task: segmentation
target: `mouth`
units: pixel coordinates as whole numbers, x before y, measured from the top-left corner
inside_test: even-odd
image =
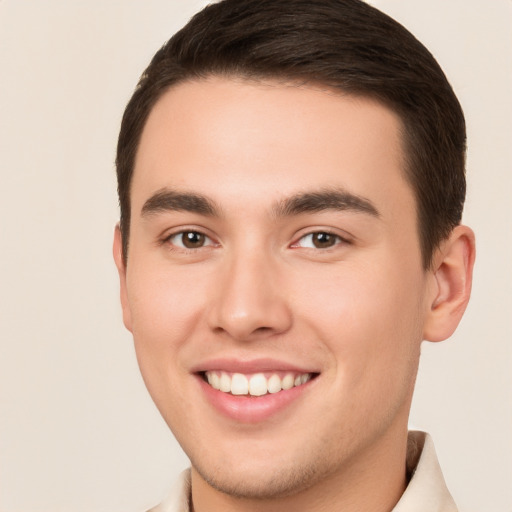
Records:
[[[309,404],[308,397],[318,388],[317,383],[320,379],[321,372],[315,369],[272,358],[263,358],[248,360],[229,358],[219,358],[206,361],[191,369],[196,378],[208,407],[205,411],[215,411],[213,418],[223,417],[238,425],[260,425],[271,418],[278,423],[277,418],[290,418],[293,411],[299,411],[302,404]]]
[[[260,397],[271,394],[273,395],[299,387],[303,386],[316,377],[318,373],[280,372],[264,372],[249,374],[237,373],[233,373],[225,371],[206,371],[200,373],[203,380],[213,389],[234,396]]]

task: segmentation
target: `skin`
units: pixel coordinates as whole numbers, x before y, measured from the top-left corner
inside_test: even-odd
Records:
[[[345,510],[389,511],[398,501],[406,485],[405,466],[407,423],[422,339],[438,341],[452,334],[468,301],[474,252],[473,234],[467,227],[458,226],[435,254],[433,269],[423,270],[413,194],[404,176],[400,121],[392,111],[369,99],[343,96],[321,88],[278,83],[253,83],[232,79],[214,78],[175,86],[162,97],[151,112],[139,146],[131,192],[132,207],[131,230],[126,267],[121,254],[121,236],[117,228],[113,250],[119,272],[125,325],[133,334],[140,369],[152,398],[192,462],[192,498],[195,511]],[[243,362],[265,357],[314,372],[316,376],[293,402],[263,421],[245,423],[221,414],[204,396],[196,371],[213,358]],[[327,190],[347,192],[373,206],[374,213],[346,207],[304,212],[279,212],[279,205],[296,195]],[[164,207],[143,211],[149,200],[162,190],[200,195],[216,206],[216,214]],[[205,234],[204,245],[186,249],[181,244],[183,231]],[[315,247],[311,233],[331,232],[329,247]]]

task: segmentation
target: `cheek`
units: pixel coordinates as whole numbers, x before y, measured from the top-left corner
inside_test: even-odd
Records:
[[[419,351],[422,331],[422,291],[424,284],[419,273],[398,271],[391,267],[379,266],[354,268],[347,264],[337,272],[326,272],[326,276],[318,275],[309,282],[303,282],[304,289],[297,292],[305,301],[302,305],[308,323],[317,332],[334,356],[340,378],[351,381],[354,386],[380,378],[388,380],[393,373],[409,374]],[[378,273],[372,268],[379,268]]]
[[[181,388],[180,382],[188,375],[181,363],[180,355],[186,342],[191,338],[198,321],[198,316],[202,308],[201,301],[205,294],[198,291],[188,279],[180,279],[179,276],[162,273],[148,273],[136,272],[134,267],[132,275],[128,276],[127,289],[131,308],[133,340],[138,364],[145,384],[155,404],[164,418],[175,417],[174,412],[180,410],[180,417],[186,414],[182,409],[182,396],[174,391]]]
[[[188,279],[183,275],[179,276],[162,272],[151,273],[138,271],[134,268],[131,275],[127,275],[127,288],[132,320],[132,329],[136,352],[143,374],[152,372],[165,373],[170,367],[170,363],[176,361],[176,354],[182,345],[186,342],[197,323],[199,315],[204,308],[205,291],[194,285],[194,279]]]

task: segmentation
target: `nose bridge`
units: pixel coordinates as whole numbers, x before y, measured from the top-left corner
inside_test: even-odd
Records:
[[[289,328],[291,321],[291,312],[286,296],[286,291],[281,284],[279,262],[277,257],[273,255],[271,249],[260,246],[233,249],[223,263],[222,268],[218,275],[217,292],[211,305],[209,318],[211,329],[224,332],[238,340],[245,340],[255,337],[283,332]]]

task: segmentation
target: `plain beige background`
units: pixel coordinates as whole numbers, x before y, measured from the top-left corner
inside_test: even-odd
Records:
[[[111,257],[111,237],[118,216],[113,161],[120,116],[138,77],[157,48],[206,1],[194,0],[73,0],[0,0],[0,512],[135,512],[144,510],[164,496],[173,478],[188,464],[151,402],[138,373],[130,336],[122,327],[116,273]],[[372,2],[406,25],[429,47],[446,71],[465,109],[469,136],[468,176],[469,190],[465,221],[477,231],[478,253],[473,298],[461,326],[450,342],[425,346],[410,423],[432,433],[448,484],[462,509],[469,511],[512,511],[512,171],[512,2],[508,0],[376,0]]]

